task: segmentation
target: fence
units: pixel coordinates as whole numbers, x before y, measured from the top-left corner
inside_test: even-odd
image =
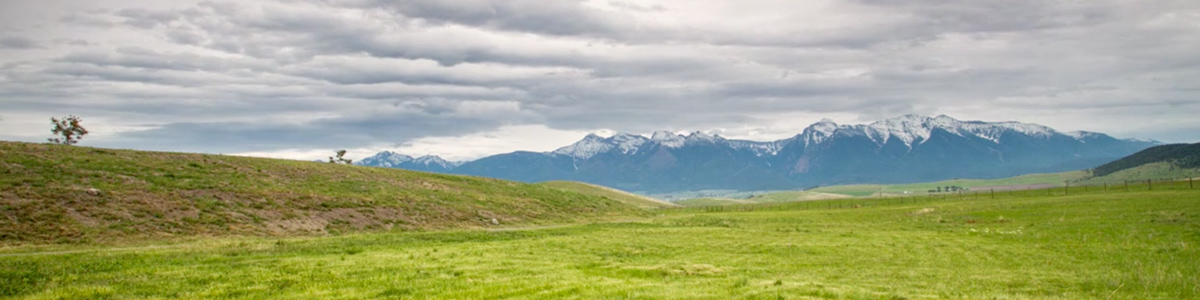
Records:
[[[962,191],[911,196],[888,196],[881,194],[875,197],[868,197],[828,200],[724,205],[714,206],[678,207],[660,208],[659,211],[670,212],[742,212],[855,208],[912,203],[963,200],[994,200],[999,198],[1065,196],[1091,194],[1177,190],[1195,190],[1200,182],[1194,178],[1167,178],[1167,179],[1109,182],[1082,184],[1067,182],[1062,186],[1047,188],[966,190]]]

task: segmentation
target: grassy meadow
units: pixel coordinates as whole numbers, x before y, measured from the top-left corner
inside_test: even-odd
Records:
[[[662,209],[652,216],[621,222],[594,223],[542,228],[424,232],[390,232],[302,238],[220,237],[158,244],[9,246],[0,250],[0,297],[15,299],[145,299],[203,298],[222,299],[310,298],[335,299],[863,299],[1200,299],[1200,189],[1177,188],[1168,190],[1095,191],[1001,193],[994,198],[948,198],[926,197],[830,200],[750,206],[743,212],[705,212],[683,209]]]
[[[997,186],[1031,185],[1040,184],[1052,184],[1056,186],[1062,186],[1069,181],[1075,181],[1085,178],[1087,173],[1083,171],[1041,174],[1033,174],[997,179],[959,179],[925,183],[878,185],[844,185],[814,188],[808,191],[822,193],[839,194],[858,197],[869,196],[876,196],[881,192],[885,195],[926,195],[927,191],[938,187],[955,186],[967,188]]]

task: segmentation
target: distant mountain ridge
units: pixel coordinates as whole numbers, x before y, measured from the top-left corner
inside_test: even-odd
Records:
[[[422,162],[409,156],[385,151],[357,162],[362,165],[484,176],[523,181],[574,180],[640,192],[665,192],[712,189],[759,190],[804,188],[822,185],[858,183],[903,183],[961,178],[997,178],[1037,172],[1057,172],[1091,168],[1157,144],[1153,141],[1116,139],[1102,133],[1088,132],[1060,132],[1042,125],[1014,122],[961,121],[944,115],[933,117],[907,115],[863,125],[839,125],[828,119],[812,124],[793,137],[765,142],[730,139],[700,132],[681,135],[666,131],[655,132],[650,137],[620,133],[605,138],[591,133],[577,142],[549,152],[516,152],[491,156],[468,162],[449,162],[430,155]]]

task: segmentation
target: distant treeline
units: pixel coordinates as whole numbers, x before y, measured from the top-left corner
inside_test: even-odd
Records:
[[[1092,176],[1105,176],[1119,171],[1152,163],[1164,162],[1168,162],[1177,168],[1200,168],[1200,143],[1194,144],[1174,144],[1157,146],[1149,148],[1126,157],[1097,167],[1092,170]]]
[[[934,189],[931,189],[926,192],[931,193],[953,192],[955,192],[968,190],[969,189],[963,187],[957,186],[945,186],[944,188],[940,186],[939,186]]]

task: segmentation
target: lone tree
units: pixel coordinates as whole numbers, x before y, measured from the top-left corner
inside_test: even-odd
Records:
[[[349,159],[343,157],[347,151],[345,150],[338,150],[335,157],[331,156],[330,158],[329,156],[329,163],[340,164],[351,164],[353,160]]]
[[[58,144],[71,145],[76,144],[85,135],[89,133],[84,127],[80,125],[81,119],[82,118],[72,115],[60,119],[52,117],[51,120],[54,125],[51,131],[57,136],[61,136],[61,138],[52,138],[48,139],[49,142]]]

